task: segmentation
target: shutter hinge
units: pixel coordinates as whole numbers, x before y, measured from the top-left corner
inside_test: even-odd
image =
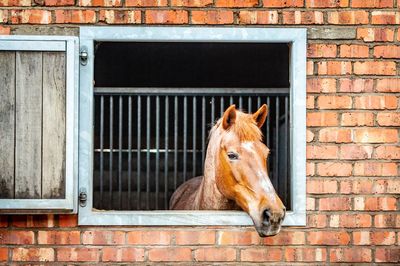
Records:
[[[79,195],[79,203],[81,207],[85,207],[86,205],[87,199],[87,195],[86,188],[80,188]]]
[[[82,47],[80,51],[80,61],[81,65],[85,65],[83,66],[87,65],[88,58],[88,54],[87,49],[86,47]]]

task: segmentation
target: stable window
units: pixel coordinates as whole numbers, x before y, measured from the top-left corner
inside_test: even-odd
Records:
[[[262,129],[265,141],[272,154],[268,167],[272,183],[289,211],[286,225],[300,225],[305,223],[305,149],[305,104],[305,30],[293,29],[175,28],[144,27],[135,29],[119,28],[81,28],[81,53],[88,57],[81,57],[80,172],[80,188],[81,198],[79,224],[176,225],[248,225],[253,224],[246,213],[235,211],[168,211],[169,198],[178,186],[188,179],[202,174],[209,128],[231,103],[248,112],[254,112],[264,102],[269,106],[268,119]],[[294,160],[294,154],[301,155]]]

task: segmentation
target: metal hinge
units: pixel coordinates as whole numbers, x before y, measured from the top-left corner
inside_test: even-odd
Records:
[[[80,51],[80,61],[81,65],[87,65],[88,58],[88,54],[87,49],[86,47],[82,47]]]
[[[85,207],[86,206],[87,198],[87,193],[86,188],[80,188],[79,195],[79,203],[81,207]]]

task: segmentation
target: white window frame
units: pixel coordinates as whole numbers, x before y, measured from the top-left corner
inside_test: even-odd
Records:
[[[65,52],[66,64],[65,74],[66,86],[66,140],[65,183],[65,199],[0,199],[0,213],[53,213],[77,213],[77,186],[78,162],[77,158],[78,154],[78,72],[78,58],[79,38],[71,36],[41,36],[15,35],[13,36],[0,36],[0,51],[39,51],[46,52],[50,51]]]
[[[173,42],[230,42],[285,43],[291,44],[290,57],[290,115],[291,121],[290,128],[291,168],[291,188],[292,210],[287,212],[283,225],[290,226],[306,226],[306,81],[306,29],[300,28],[259,28],[205,27],[145,27],[80,27],[80,49],[88,52],[87,64],[80,64],[80,106],[79,129],[79,190],[87,192],[87,203],[79,206],[79,225],[129,225],[152,226],[171,226],[226,225],[245,226],[254,225],[247,213],[240,211],[118,211],[93,210],[93,184],[92,180],[93,172],[93,112],[94,47],[94,41],[110,41]]]

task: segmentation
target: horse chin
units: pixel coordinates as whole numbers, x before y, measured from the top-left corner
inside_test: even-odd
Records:
[[[260,237],[268,237],[277,235],[280,231],[281,230],[281,226],[279,225],[277,226],[265,226],[257,227],[256,225],[256,230],[258,233]]]

